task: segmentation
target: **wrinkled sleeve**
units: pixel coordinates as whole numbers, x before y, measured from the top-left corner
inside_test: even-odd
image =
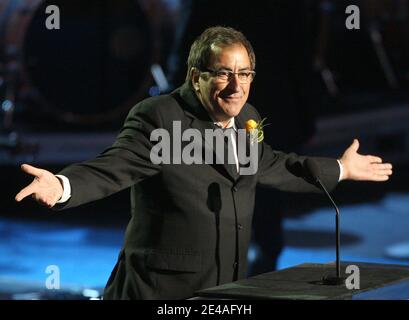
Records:
[[[153,130],[162,126],[160,113],[158,108],[152,108],[141,102],[130,111],[114,143],[102,153],[94,159],[81,163],[70,165],[57,174],[66,176],[69,180],[71,187],[71,198],[64,204],[57,206],[57,210],[73,207],[103,198],[126,188],[148,177],[158,174],[161,170],[161,166],[157,164],[153,164],[150,159],[150,153],[153,145],[150,140],[150,135]]]
[[[319,192],[320,190],[314,181],[308,175],[304,169],[303,164],[307,157],[298,155],[294,153],[285,153],[273,150],[268,144],[263,143],[262,148],[262,153],[260,157],[260,161],[258,175],[258,184],[269,187],[288,192]],[[340,171],[339,165],[336,159],[319,157],[310,157],[316,161],[320,169],[321,180],[328,190],[333,190],[336,186],[338,182]]]

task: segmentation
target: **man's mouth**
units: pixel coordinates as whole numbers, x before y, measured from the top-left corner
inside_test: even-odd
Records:
[[[223,99],[228,100],[237,100],[242,99],[242,96],[226,96],[224,97],[223,98]]]

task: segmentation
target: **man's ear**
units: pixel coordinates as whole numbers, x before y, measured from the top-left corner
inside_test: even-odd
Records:
[[[195,91],[199,91],[200,87],[199,86],[200,72],[197,68],[193,67],[192,67],[190,71],[191,73],[191,77],[192,85],[195,90]]]

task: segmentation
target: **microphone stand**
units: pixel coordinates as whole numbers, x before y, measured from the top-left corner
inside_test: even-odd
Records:
[[[338,208],[327,190],[324,185],[318,177],[317,176],[316,180],[319,184],[330,200],[336,212],[336,274],[335,276],[331,275],[324,276],[322,280],[324,285],[339,285],[343,284],[345,279],[341,277],[340,270],[340,230],[339,226],[340,218],[340,213]]]

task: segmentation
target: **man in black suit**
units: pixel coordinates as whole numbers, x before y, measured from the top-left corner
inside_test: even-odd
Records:
[[[257,171],[243,176],[237,156],[233,164],[205,162],[190,164],[175,156],[175,148],[167,155],[166,148],[152,156],[152,150],[159,151],[153,141],[158,128],[170,133],[170,140],[159,142],[163,145],[175,138],[173,131],[176,122],[183,132],[194,129],[199,135],[197,142],[202,142],[208,129],[213,131],[217,128],[230,128],[228,145],[236,156],[240,139],[236,132],[244,129],[251,119],[260,123],[260,116],[252,106],[246,103],[255,71],[255,57],[252,47],[243,34],[231,28],[214,27],[206,30],[192,45],[188,60],[188,70],[185,84],[171,94],[147,99],[136,105],[130,112],[114,144],[95,159],[67,167],[56,176],[45,170],[26,165],[21,166],[24,171],[35,176],[34,181],[16,195],[17,202],[30,195],[43,204],[60,209],[73,207],[105,197],[124,188],[131,187],[132,217],[126,230],[125,241],[104,293],[104,299],[183,299],[193,296],[197,290],[245,278],[248,245],[254,204],[255,188],[257,184],[292,192],[315,192],[320,190],[303,173],[302,167],[305,157],[274,151],[265,143],[257,144]],[[339,160],[326,158],[314,158],[320,167],[322,181],[332,190],[341,179],[384,181],[392,174],[392,166],[373,156],[364,156],[357,153],[358,142],[356,139]],[[257,143],[251,135],[246,137],[248,146]],[[172,159],[172,163],[155,161],[160,157]],[[189,141],[183,141],[181,148],[187,147]]]
[[[314,77],[312,65],[313,57],[313,49],[311,45],[314,37],[311,18],[313,6],[309,0],[300,0],[294,1],[284,0],[258,1],[256,5],[249,6],[247,0],[181,0],[174,44],[168,63],[168,78],[173,89],[180,85],[187,75],[184,66],[192,43],[207,27],[217,25],[228,25],[242,31],[251,43],[257,55],[257,64],[263,68],[257,68],[257,84],[253,86],[248,101],[257,107],[258,112],[268,119],[269,126],[264,135],[265,141],[275,149],[296,152],[313,136],[315,130],[314,111],[318,101],[314,102]],[[279,191],[259,186],[256,190],[256,196],[252,227],[252,240],[250,244],[254,253],[249,260],[248,275],[252,276],[275,270],[279,256],[284,245],[282,219],[286,215],[285,196]]]

